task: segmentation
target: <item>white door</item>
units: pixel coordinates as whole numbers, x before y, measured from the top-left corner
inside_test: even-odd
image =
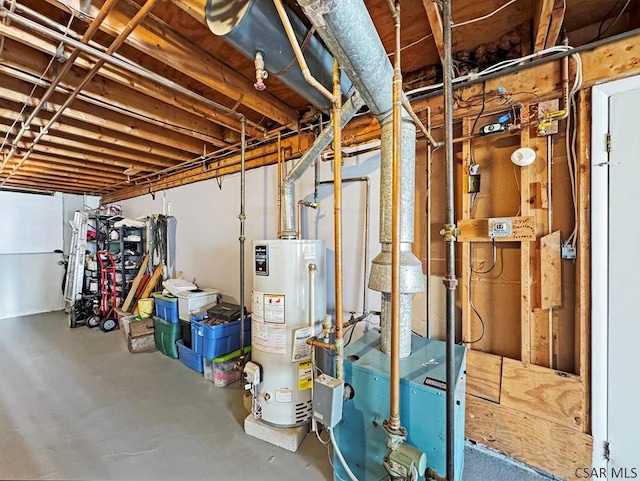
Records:
[[[623,474],[619,471],[626,468],[626,477],[640,477],[640,303],[640,176],[640,89],[636,89],[609,96],[609,123],[611,139],[611,149],[609,159],[609,191],[608,310],[608,423],[609,460],[608,473]],[[593,279],[592,283],[605,282],[605,279]],[[602,389],[597,385],[593,385],[593,389]]]

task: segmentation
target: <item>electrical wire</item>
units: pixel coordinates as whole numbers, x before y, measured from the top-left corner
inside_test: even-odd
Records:
[[[473,242],[469,242],[470,250],[470,268],[473,273],[481,275],[485,275],[491,272],[495,268],[497,259],[497,250],[495,238],[492,241],[492,266],[485,270],[475,270],[473,266]]]
[[[626,2],[614,20],[607,27],[604,31],[601,30],[609,16],[621,2],[623,0],[618,0],[613,6],[605,15],[603,19],[599,25],[598,30],[597,36],[588,43],[590,43],[601,39],[602,36],[606,33],[616,24],[623,14],[629,5],[631,0],[626,0]]]
[[[505,4],[499,7],[490,13],[483,16],[472,19],[459,23],[452,22],[452,28],[455,28],[471,24],[491,17],[499,12],[505,8],[516,2],[518,0],[510,0]]]
[[[481,78],[484,76],[518,65],[528,60],[544,56],[548,54],[564,52],[574,50],[574,47],[562,45],[558,45],[518,58],[505,60],[476,73],[472,73],[452,79],[453,84],[460,83]],[[444,83],[435,84],[421,87],[405,92],[405,95],[409,96],[441,89]]]

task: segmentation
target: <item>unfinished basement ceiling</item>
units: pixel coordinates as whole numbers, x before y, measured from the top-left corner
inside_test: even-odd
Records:
[[[105,194],[129,190],[132,186],[151,184],[164,176],[195,168],[215,171],[224,159],[227,173],[236,166],[241,124],[237,116],[215,108],[215,103],[246,116],[250,151],[255,147],[257,156],[267,151],[256,149],[277,141],[263,132],[296,132],[310,122],[317,122],[318,116],[309,103],[271,75],[266,81],[266,91],[256,91],[254,63],[210,32],[205,21],[205,0],[159,0],[115,51],[115,55],[177,85],[181,92],[111,63],[105,63],[69,104],[68,99],[99,59],[82,52],[28,126],[23,124],[36,109],[56,74],[68,67],[74,48],[17,21],[0,21],[0,34],[5,37],[0,57],[0,134],[3,138],[1,183],[3,188],[52,190],[75,193]],[[499,59],[516,57],[559,43],[563,26],[573,47],[640,27],[640,0],[596,2],[589,0],[453,0],[453,47],[457,72],[461,75],[480,64],[484,68]],[[88,44],[105,52],[147,2],[143,0],[17,0],[11,8],[19,16],[79,40],[105,3],[115,3]],[[405,89],[432,84],[441,80],[437,4],[430,0],[402,0],[402,60]],[[388,0],[365,0],[387,53],[393,51],[393,24]],[[298,148],[303,150],[306,144],[298,140]]]

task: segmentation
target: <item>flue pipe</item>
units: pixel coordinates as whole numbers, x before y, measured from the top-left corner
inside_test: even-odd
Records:
[[[333,89],[334,99],[332,113],[332,120],[334,136],[334,159],[333,163],[334,177],[334,240],[335,262],[335,339],[336,352],[335,359],[335,370],[337,379],[344,380],[343,363],[343,349],[344,345],[343,332],[343,287],[342,264],[342,155],[341,116],[342,106],[340,90],[340,70],[337,59],[334,59],[333,76]]]
[[[173,90],[207,106],[231,116],[241,121],[245,119],[247,125],[257,130],[263,134],[267,132],[264,127],[248,119],[242,114],[232,109],[191,91],[187,88],[176,83],[169,79],[121,58],[115,56],[109,55],[102,51],[85,44],[73,38],[69,37],[38,23],[5,9],[0,11],[0,18],[5,17],[9,19],[17,25],[20,25],[54,40],[62,42],[69,45],[97,58],[102,59],[109,63],[141,77]]]
[[[14,140],[11,148],[3,160],[0,170],[2,172],[5,166],[12,158],[15,154],[18,148],[18,144],[24,135],[29,129],[32,121],[37,117],[42,108],[55,91],[58,85],[73,66],[75,61],[81,52],[80,48],[76,47],[64,63],[37,104],[33,109],[29,116],[22,125]],[[108,14],[114,7],[118,0],[107,0],[95,18],[90,24],[80,40],[81,45],[87,44],[94,34],[98,31],[101,24]]]
[[[443,0],[443,30],[444,46],[443,65],[444,87],[444,122],[445,174],[445,218],[446,224],[444,229],[446,246],[446,272],[444,282],[446,289],[446,455],[446,475],[447,481],[455,481],[455,462],[454,439],[455,419],[454,415],[455,401],[455,385],[457,378],[455,370],[455,293],[457,285],[455,259],[456,228],[455,224],[454,185],[455,181],[453,143],[453,107],[452,84],[452,41],[451,0]]]
[[[280,196],[281,198],[280,239],[295,239],[297,235],[295,224],[294,184],[313,163],[316,158],[320,156],[321,152],[331,143],[334,137],[334,128],[327,128],[322,131],[313,144],[294,166],[282,183]],[[364,104],[360,95],[356,91],[342,106],[340,123],[341,129],[351,120]]]
[[[384,333],[390,330],[391,262],[391,224],[392,202],[391,196],[392,144],[392,91],[393,69],[363,0],[298,0],[300,5],[329,49],[334,54],[381,125],[381,137],[380,240],[383,250],[372,262],[369,287],[382,293],[382,311],[381,320],[383,334],[381,348],[387,354],[390,350],[390,335]],[[401,293],[400,334],[400,357],[407,357],[411,351],[411,324],[412,312],[411,297],[424,289],[421,263],[412,253],[415,200],[415,125],[405,111],[402,117],[402,155],[401,204],[400,289]]]
[[[12,171],[3,181],[0,185],[4,185],[8,179],[12,177],[25,162],[29,158],[35,147],[48,132],[48,130],[58,119],[66,109],[106,62],[104,59],[99,59],[89,71],[75,89],[69,95],[65,101],[32,141],[27,151]],[[126,39],[156,4],[158,0],[148,0],[144,5],[128,23],[112,43],[105,53],[110,56],[124,43]],[[67,71],[71,68],[73,62],[68,60],[65,64]],[[49,87],[48,91],[54,91],[57,84],[52,84],[54,88]],[[77,54],[74,59],[79,55],[80,51],[76,49]],[[12,150],[17,149],[17,145],[13,145]],[[39,107],[43,105],[41,100]],[[62,77],[61,76],[57,83],[59,83]]]

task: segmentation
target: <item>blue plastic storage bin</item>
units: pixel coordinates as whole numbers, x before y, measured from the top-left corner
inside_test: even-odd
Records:
[[[199,354],[188,348],[184,345],[182,340],[178,340],[176,344],[178,348],[178,357],[181,362],[188,367],[196,372],[203,373],[204,369],[203,364],[203,357]]]
[[[211,326],[204,324],[203,320],[197,321],[192,318],[191,324],[192,332],[192,349],[203,357],[208,359],[212,359],[240,349],[240,320],[234,321],[229,323]],[[244,322],[244,345],[248,347],[251,343],[251,321],[250,317],[245,317]]]
[[[179,322],[178,311],[178,298],[166,296],[159,293],[154,293],[153,296],[155,300],[155,315],[168,322],[174,324]]]

